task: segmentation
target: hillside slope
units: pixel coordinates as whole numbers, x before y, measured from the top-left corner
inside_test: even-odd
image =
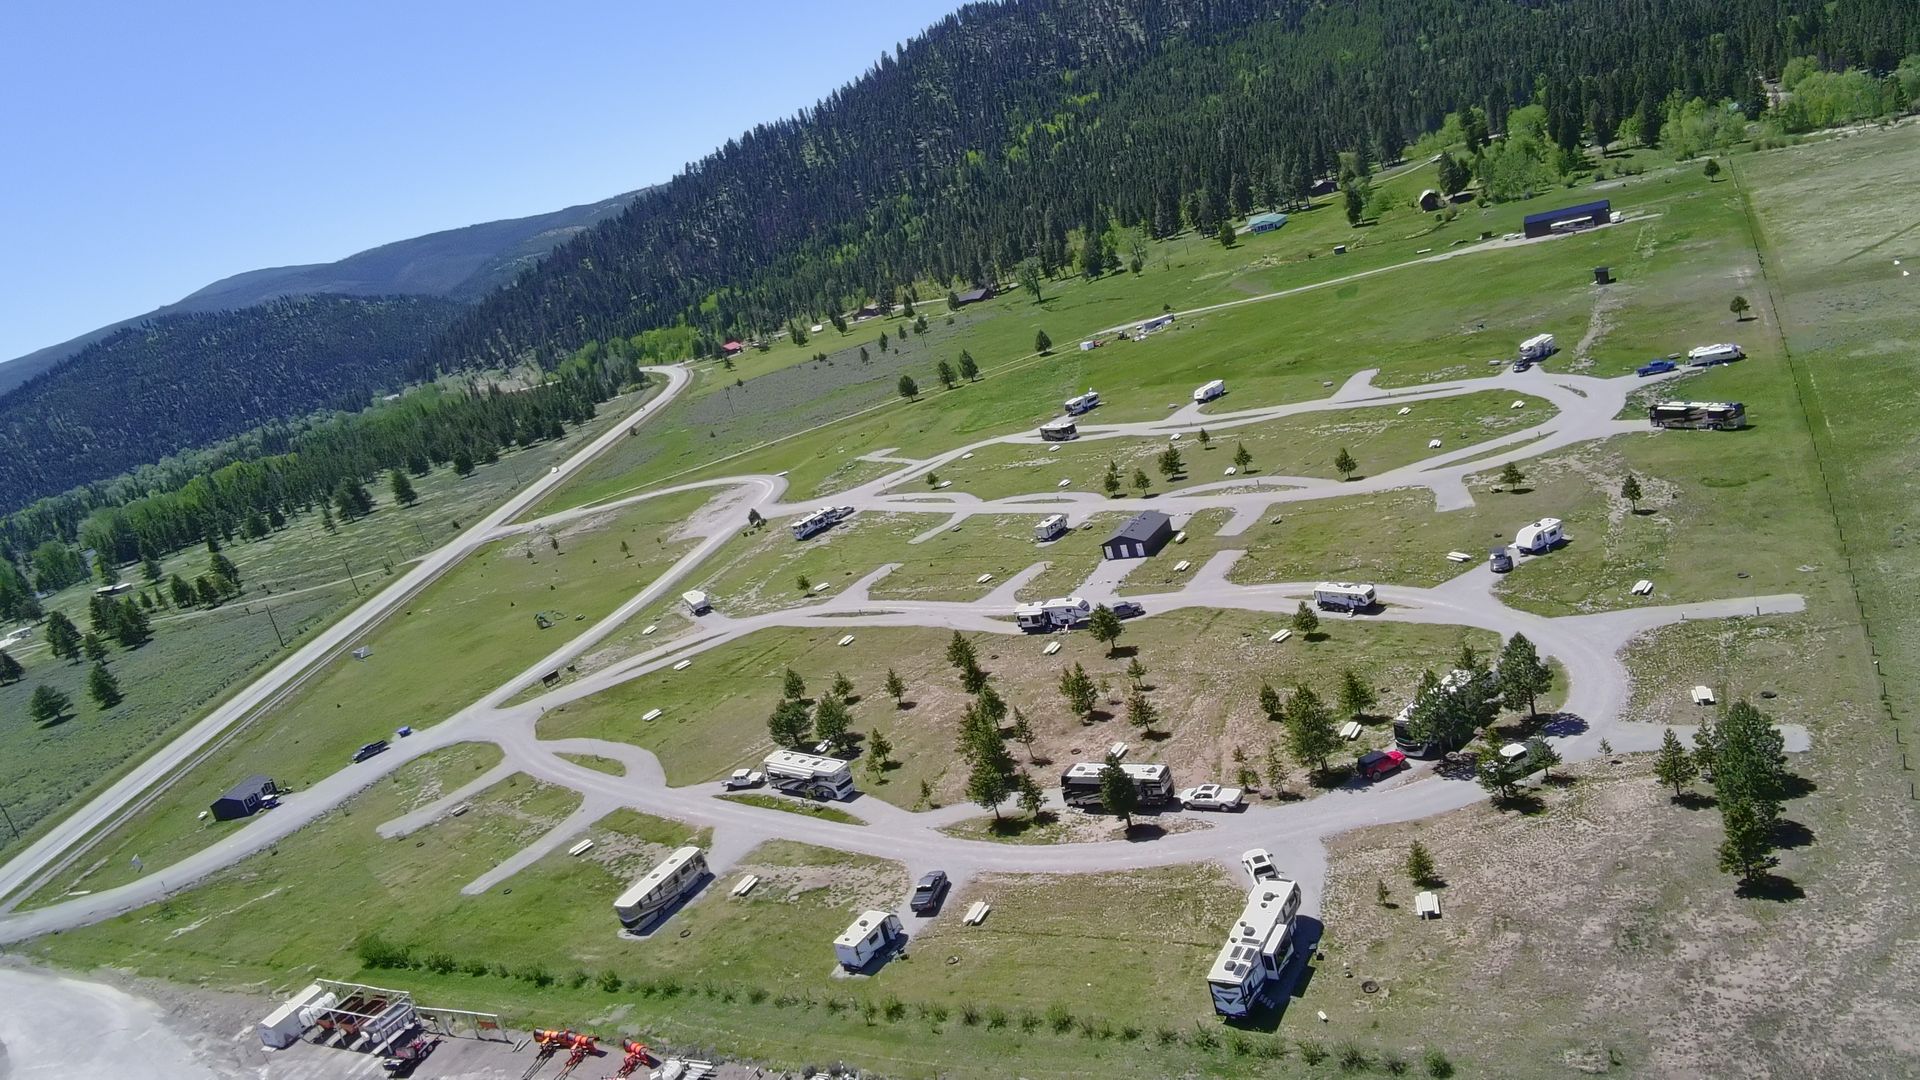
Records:
[[[333,262],[258,269],[223,278],[153,312],[120,321],[0,364],[0,393],[4,393],[121,330],[163,315],[220,311],[253,306],[276,298],[311,295],[385,296],[412,295],[471,301],[506,283],[577,233],[617,214],[640,193],[631,193],[533,216],[482,223],[388,243]]]

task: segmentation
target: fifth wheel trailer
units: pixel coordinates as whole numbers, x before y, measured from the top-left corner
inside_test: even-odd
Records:
[[[1174,780],[1170,767],[1164,764],[1123,763],[1120,767],[1133,783],[1141,808],[1167,805],[1175,800]],[[1063,800],[1068,807],[1085,809],[1103,805],[1100,776],[1106,766],[1101,762],[1080,762],[1072,765],[1063,772],[1061,782]]]
[[[1521,359],[1532,361],[1543,360],[1558,350],[1553,334],[1539,334],[1520,343],[1519,354]]]
[[[1666,429],[1673,428],[1694,429],[1737,430],[1746,427],[1746,416],[1743,402],[1691,402],[1669,401],[1656,403],[1648,407],[1648,418],[1653,427]]]
[[[1041,602],[1018,605],[1015,610],[1016,624],[1025,632],[1044,632],[1073,627],[1087,620],[1092,613],[1092,606],[1085,598],[1075,597],[1052,598]]]
[[[1214,379],[1193,390],[1192,399],[1197,405],[1210,402],[1224,395],[1226,391],[1226,385],[1223,379]]]
[[[1302,902],[1298,884],[1286,880],[1258,881],[1209,972],[1208,985],[1216,1013],[1232,1018],[1245,1017],[1276,987],[1277,980],[1284,973],[1295,952],[1295,919]]]
[[[783,750],[768,754],[763,763],[763,771],[770,786],[779,791],[825,800],[850,798],[856,792],[848,763],[838,759]]]

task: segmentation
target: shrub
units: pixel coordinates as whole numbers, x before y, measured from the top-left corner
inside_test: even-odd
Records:
[[[529,963],[517,972],[517,977],[539,988],[546,988],[554,982],[554,977],[541,965],[537,963]]]
[[[979,1007],[971,1003],[961,1006],[960,1015],[961,1022],[967,1026],[976,1026],[981,1022],[983,1015]]]
[[[573,989],[580,989],[588,983],[591,977],[588,973],[581,969],[576,968],[568,977],[568,986]]]
[[[423,964],[428,970],[438,974],[448,974],[454,972],[458,966],[453,957],[443,952],[437,952],[427,956]]]
[[[1119,1033],[1122,1039],[1129,1041],[1135,1041],[1142,1037],[1143,1030],[1134,1024],[1124,1024],[1120,1029]]]
[[[1171,1046],[1179,1040],[1179,1034],[1176,1030],[1163,1026],[1156,1029],[1155,1036],[1157,1042],[1162,1046]]]
[[[879,1012],[878,1006],[869,999],[863,999],[858,1002],[857,1009],[864,1022],[870,1026],[874,1024],[875,1019]]]
[[[508,978],[512,976],[512,973],[503,962],[495,961],[489,965],[487,970],[489,974],[496,978]]]
[[[1455,1068],[1445,1053],[1436,1048],[1429,1048],[1424,1052],[1423,1061],[1428,1075],[1439,1080],[1446,1080],[1454,1075]]]
[[[364,966],[376,968],[410,968],[413,962],[410,948],[390,942],[377,933],[368,933],[360,938],[356,945],[356,953]]]
[[[882,1006],[882,1012],[886,1020],[890,1022],[896,1022],[903,1018],[906,1012],[906,1005],[896,997],[889,997]]]
[[[800,998],[795,995],[784,993],[777,996],[773,999],[773,1003],[776,1008],[790,1008],[800,1003]]]
[[[1070,1011],[1062,1004],[1056,1003],[1049,1006],[1046,1012],[1046,1019],[1048,1024],[1054,1032],[1063,1034],[1072,1028],[1074,1022],[1074,1018]]]
[[[1256,1044],[1256,1053],[1259,1057],[1270,1060],[1277,1060],[1285,1057],[1286,1045],[1283,1039],[1277,1037],[1272,1039],[1262,1041]]]
[[[1337,1063],[1342,1072],[1354,1072],[1364,1070],[1370,1066],[1371,1062],[1365,1050],[1350,1041],[1341,1045],[1337,1052]]]
[[[1009,1016],[1002,1008],[994,1007],[987,1010],[986,1017],[986,1024],[989,1029],[997,1030],[1006,1027],[1009,1021]]]
[[[1326,1060],[1328,1053],[1324,1047],[1319,1042],[1312,1040],[1299,1040],[1298,1045],[1303,1061],[1310,1066],[1317,1065]]]
[[[1229,1041],[1229,1050],[1234,1056],[1243,1057],[1250,1056],[1254,1050],[1250,1041],[1243,1035],[1235,1034]]]
[[[487,975],[489,971],[489,964],[483,960],[471,960],[462,964],[460,970],[465,974],[471,977],[481,977]]]
[[[1188,1044],[1196,1048],[1210,1050],[1216,1048],[1220,1041],[1218,1034],[1210,1028],[1196,1024],[1195,1028],[1187,1035]]]
[[[1019,1027],[1024,1032],[1030,1034],[1039,1028],[1043,1022],[1043,1017],[1030,1011],[1022,1011],[1018,1020]]]
[[[1383,1055],[1381,1062],[1382,1066],[1389,1074],[1397,1076],[1404,1075],[1408,1071],[1409,1063],[1403,1056],[1394,1052],[1389,1052]]]
[[[606,993],[618,993],[622,988],[624,981],[617,971],[606,969],[600,975],[598,979],[599,988]]]
[[[755,1005],[763,1004],[769,998],[769,992],[763,987],[756,986],[749,989],[746,994],[748,1002]]]
[[[848,1003],[837,997],[831,997],[826,999],[825,1006],[829,1012],[836,1015],[843,1011],[848,1007]]]

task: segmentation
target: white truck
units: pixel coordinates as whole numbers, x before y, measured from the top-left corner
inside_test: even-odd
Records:
[[[1226,383],[1220,379],[1214,379],[1193,390],[1192,399],[1196,404],[1203,404],[1214,400],[1224,395],[1226,391]]]
[[[1527,339],[1520,344],[1519,356],[1523,361],[1542,361],[1558,350],[1554,336],[1548,332]]]
[[[1689,367],[1703,367],[1733,362],[1744,358],[1744,353],[1739,345],[1731,343],[1718,343],[1692,348],[1687,355]]]
[[[1351,613],[1372,608],[1377,602],[1375,586],[1369,583],[1331,582],[1320,582],[1315,589],[1314,598],[1317,606],[1326,610],[1337,610]]]
[[[769,783],[775,790],[822,800],[848,799],[856,792],[848,763],[839,759],[778,749],[769,755],[763,761],[763,771]]]
[[[747,789],[760,786],[766,781],[763,773],[757,770],[742,768],[733,771],[723,782],[723,789],[728,790],[736,790]]]
[[[834,942],[835,957],[843,968],[849,971],[859,971],[883,954],[904,936],[904,928],[899,918],[892,913],[875,909],[862,912],[855,920]]]
[[[1062,404],[1068,416],[1076,416],[1086,413],[1100,404],[1100,398],[1097,392],[1090,388],[1084,393],[1068,399]]]
[[[1066,533],[1069,529],[1069,521],[1065,514],[1054,514],[1045,518],[1035,526],[1034,533],[1035,542],[1048,542]]]
[[[1075,596],[1050,599],[1036,603],[1021,604],[1015,608],[1015,622],[1025,632],[1050,632],[1054,630],[1070,628],[1086,621],[1091,616],[1092,604],[1083,598]]]
[[[1212,810],[1227,811],[1239,809],[1244,804],[1244,790],[1237,787],[1226,787],[1212,782],[1180,791],[1179,800],[1188,810]]]

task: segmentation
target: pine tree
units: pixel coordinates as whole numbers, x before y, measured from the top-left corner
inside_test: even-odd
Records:
[[[783,673],[782,691],[784,699],[797,701],[803,699],[805,695],[805,681],[794,669],[788,668]]]
[[[1103,808],[1109,813],[1122,818],[1124,828],[1131,829],[1131,817],[1138,805],[1138,793],[1131,779],[1121,766],[1117,758],[1109,756],[1100,774],[1100,783]]]
[[[1017,791],[1018,768],[996,731],[992,736],[979,738],[972,748],[967,786],[968,797],[978,805],[993,812],[996,820],[1000,819],[1000,804]]]
[[[1630,503],[1631,511],[1637,515],[1639,502],[1644,496],[1640,483],[1634,474],[1628,473],[1622,481],[1620,489],[1620,496]]]
[[[1410,845],[1404,869],[1415,887],[1430,888],[1440,883],[1435,862],[1423,843],[1415,841]]]
[[[1132,478],[1132,486],[1144,497],[1151,488],[1151,482],[1144,470],[1136,469]]]
[[[102,709],[112,708],[123,700],[123,695],[115,678],[104,662],[96,661],[89,674],[88,685],[88,693]]]
[[[1088,618],[1088,629],[1093,639],[1108,647],[1108,656],[1112,655],[1118,639],[1125,629],[1122,622],[1111,608],[1103,603],[1096,606]]]
[[[1129,723],[1139,728],[1144,736],[1151,736],[1153,727],[1158,718],[1157,710],[1144,692],[1136,689],[1129,695],[1127,705],[1127,716]]]
[[[1730,302],[1729,309],[1731,313],[1735,315],[1737,321],[1744,321],[1751,306],[1744,296],[1735,295]]]
[[[49,613],[47,619],[47,638],[51,652],[56,658],[74,661],[79,660],[82,640],[79,630],[63,612],[55,610]]]
[[[389,481],[393,496],[396,502],[403,507],[410,507],[418,500],[418,496],[406,474],[397,467],[390,471]]]
[[[1236,449],[1232,459],[1238,472],[1246,472],[1253,459],[1251,454],[1244,445],[1244,443],[1236,444]]]
[[[1516,463],[1508,462],[1499,474],[1498,481],[1509,493],[1516,492],[1525,481],[1525,475]]]
[[[1315,772],[1323,774],[1327,771],[1332,754],[1339,749],[1341,742],[1333,716],[1311,689],[1297,685],[1287,703],[1283,722],[1288,748],[1295,758],[1312,767]]]
[[[905,682],[893,669],[888,669],[884,685],[886,693],[896,701],[896,709],[904,704],[904,698],[908,688]]]
[[[1266,718],[1271,722],[1278,723],[1284,721],[1284,708],[1282,700],[1276,689],[1264,681],[1260,687],[1257,696],[1259,705]]]
[[[781,701],[775,708],[768,721],[769,733],[775,744],[797,748],[804,746],[808,741],[812,726],[812,715],[804,702],[788,698]]]
[[[0,649],[0,685],[9,685],[22,679],[24,675],[24,669],[22,665],[5,651]]]
[[[1541,660],[1533,643],[1522,634],[1515,633],[1503,646],[1498,666],[1499,692],[1502,704],[1511,711],[1524,711],[1530,720],[1538,717],[1537,697],[1552,688],[1552,669]]]
[[[29,715],[36,722],[46,726],[51,726],[65,717],[72,707],[71,699],[64,693],[50,686],[43,684],[35,687],[29,701]]]
[[[1029,756],[1029,760],[1033,761],[1033,745],[1038,737],[1030,721],[1023,711],[1016,707],[1012,711],[1013,722],[1010,729],[1010,737],[1024,746]]]
[[[977,381],[980,375],[980,369],[969,351],[963,350],[958,358],[958,371],[961,377],[971,381]]]
[[[1207,430],[1203,428],[1196,431],[1196,439],[1204,449],[1210,447],[1211,437]]]
[[[1358,720],[1377,703],[1377,697],[1372,687],[1351,668],[1346,668],[1341,671],[1338,699],[1341,712],[1351,720]]]
[[[916,400],[919,392],[917,384],[909,375],[901,374],[897,386],[897,391],[899,396],[910,401]]]
[[[102,661],[108,654],[108,650],[104,642],[97,633],[90,631],[83,635],[82,642],[82,651],[86,659],[97,662]]]
[[[1017,775],[1015,781],[1017,798],[1022,811],[1032,819],[1038,820],[1044,809],[1044,794],[1038,783],[1022,769]]]
[[[1231,248],[1235,246],[1237,239],[1237,235],[1232,223],[1228,220],[1223,219],[1219,225],[1217,237],[1223,248]]]
[[[1654,775],[1662,785],[1673,787],[1675,800],[1684,794],[1684,788],[1699,775],[1699,766],[1683,747],[1674,731],[1670,728],[1665,731],[1661,747],[1656,756],[1654,764]]]
[[[1768,870],[1777,865],[1778,860],[1772,856],[1774,824],[1754,806],[1745,802],[1738,801],[1721,805],[1724,837],[1718,849],[1718,864],[1721,871],[1737,874],[1743,885],[1751,886],[1758,883]]]
[[[111,629],[112,636],[121,647],[129,649],[137,648],[151,639],[150,623],[148,617],[132,599],[122,599],[115,609]]]
[[[818,703],[814,711],[814,737],[821,742],[828,744],[830,751],[837,754],[842,752],[849,731],[851,718],[848,709],[841,699],[830,694],[823,697]]]
[[[183,577],[176,573],[169,578],[168,587],[172,603],[177,608],[184,608],[193,604],[196,598],[193,588]]]
[[[1143,689],[1144,680],[1147,674],[1147,670],[1137,655],[1130,659],[1126,674],[1132,687],[1136,689]]]
[[[1109,460],[1103,480],[1103,488],[1110,497],[1117,497],[1123,489],[1124,485],[1118,465],[1115,461]]]
[[[1291,626],[1295,631],[1310,639],[1318,632],[1320,625],[1320,619],[1314,608],[1305,601],[1301,601],[1290,619]]]
[[[851,679],[842,672],[836,671],[830,685],[830,693],[844,702],[850,702],[854,694],[855,687]]]
[[[866,765],[869,772],[877,777],[883,775],[891,761],[892,745],[882,732],[877,729],[870,732],[866,741],[867,755]]]
[[[951,390],[956,382],[955,374],[953,368],[944,358],[937,362],[936,369],[936,376],[945,389]]]
[[[1047,354],[1051,351],[1052,341],[1043,329],[1036,332],[1035,343],[1035,351],[1043,355]]]
[[[1358,468],[1358,464],[1346,448],[1341,447],[1334,461],[1334,467],[1340,474],[1343,481],[1350,480]]]
[[[1176,447],[1169,445],[1158,455],[1157,462],[1158,471],[1170,481],[1184,471],[1184,462]]]
[[[1059,686],[1060,693],[1067,701],[1074,713],[1090,721],[1098,701],[1097,688],[1080,663],[1076,662],[1070,670],[1063,668]]]
[[[964,670],[969,667],[977,666],[977,655],[971,642],[956,630],[952,635],[946,649],[946,658],[949,664],[957,670]]]

